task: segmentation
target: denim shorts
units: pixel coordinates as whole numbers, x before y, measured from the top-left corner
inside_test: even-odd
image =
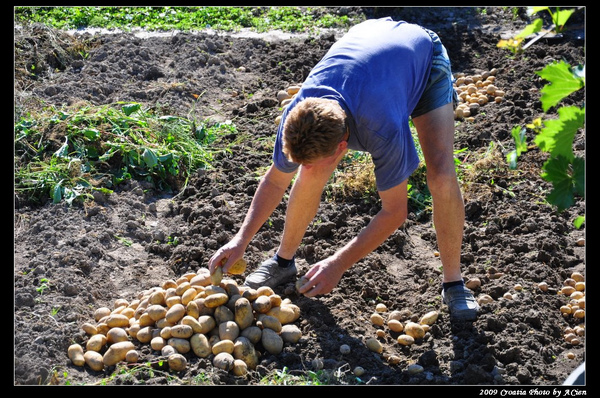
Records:
[[[437,34],[427,29],[423,28],[431,37],[434,45],[431,71],[426,87],[417,105],[410,116],[414,118],[452,102],[455,109],[458,103],[458,97],[453,85],[454,80],[451,69],[451,63],[446,50]]]

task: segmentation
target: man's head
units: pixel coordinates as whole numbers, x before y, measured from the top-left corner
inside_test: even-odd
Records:
[[[296,105],[287,116],[283,131],[283,154],[291,161],[301,164],[310,164],[317,160],[335,155],[347,131],[345,113],[337,101],[319,98],[307,98]]]

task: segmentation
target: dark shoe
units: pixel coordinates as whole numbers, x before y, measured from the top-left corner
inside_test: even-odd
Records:
[[[262,286],[267,286],[273,288],[294,277],[297,273],[295,262],[286,267],[280,267],[275,259],[271,258],[263,262],[256,271],[249,275],[245,280],[244,285],[255,289]]]
[[[463,285],[457,285],[459,286],[454,286],[442,291],[442,296],[444,303],[448,305],[451,319],[461,321],[475,321],[477,317],[477,312],[479,307],[470,289]]]

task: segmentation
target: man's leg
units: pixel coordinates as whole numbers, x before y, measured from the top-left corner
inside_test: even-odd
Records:
[[[320,164],[319,167],[301,166],[291,189],[287,208],[284,229],[280,244],[275,257],[262,263],[258,270],[246,278],[245,284],[252,287],[256,287],[264,285],[274,287],[296,274],[296,268],[293,259],[309,224],[314,218],[319,207],[323,188],[331,175],[346,152],[344,150],[336,159],[326,164]]]
[[[455,170],[454,159],[454,114],[452,104],[448,104],[413,119],[425,159],[427,170],[427,180],[433,201],[433,218],[443,270],[443,282],[447,284],[453,282],[462,282],[460,263],[461,250],[465,215],[463,201]],[[463,319],[474,319],[477,308],[471,293],[466,293],[472,297],[467,297],[467,303],[459,304],[453,314],[453,306],[450,306],[451,314]]]

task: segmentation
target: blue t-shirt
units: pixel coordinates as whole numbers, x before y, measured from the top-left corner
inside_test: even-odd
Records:
[[[374,163],[377,189],[381,191],[392,188],[407,179],[418,166],[419,160],[409,128],[409,116],[417,104],[425,88],[429,76],[433,50],[433,44],[430,36],[422,27],[402,21],[393,21],[390,17],[374,20],[368,20],[353,27],[338,41],[333,45],[323,58],[311,71],[296,97],[284,111],[277,133],[273,158],[275,166],[283,172],[294,172],[299,165],[288,160],[282,152],[282,131],[287,114],[299,102],[308,97],[326,98],[338,101],[349,117],[349,148],[370,153]]]

